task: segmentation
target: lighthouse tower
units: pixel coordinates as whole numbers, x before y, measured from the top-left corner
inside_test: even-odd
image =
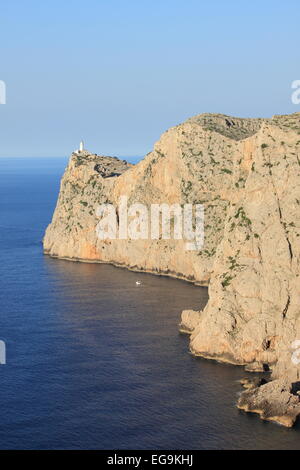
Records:
[[[84,143],[82,139],[79,146],[79,149],[78,149],[74,152],[78,154],[84,152],[85,152],[84,145]]]

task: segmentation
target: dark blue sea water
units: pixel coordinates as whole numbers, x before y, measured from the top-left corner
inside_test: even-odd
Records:
[[[105,265],[76,263],[43,257],[41,242],[44,231],[51,218],[59,188],[59,181],[66,163],[66,159],[1,159],[0,163],[0,338],[7,343],[7,365],[0,366],[0,449],[7,449],[293,449],[300,449],[300,428],[287,429],[261,421],[254,415],[247,415],[235,409],[235,402],[241,389],[238,380],[245,375],[243,369],[194,358],[188,352],[188,337],[178,334],[177,326],[182,308],[202,308],[207,300],[207,290],[178,280],[139,274]],[[142,287],[135,286],[136,279],[143,279]]]

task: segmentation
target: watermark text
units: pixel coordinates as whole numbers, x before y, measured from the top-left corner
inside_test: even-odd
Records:
[[[299,365],[300,363],[300,340],[295,340],[291,345],[291,347],[294,351],[291,359],[293,364],[295,365]]]
[[[96,210],[96,215],[101,219],[97,225],[96,230],[98,238],[102,240],[128,239],[133,240],[168,240],[172,239],[185,241],[185,249],[188,251],[199,250],[203,247],[204,241],[204,206],[201,204],[180,204],[176,203],[171,205],[164,203],[147,205],[140,203],[134,203],[128,206],[128,200],[127,196],[120,196],[118,206],[108,203],[100,205]]]
[[[296,105],[299,105],[300,103],[300,80],[294,80],[292,83],[292,89],[295,90],[292,94],[291,97],[292,103]]]
[[[6,83],[2,80],[0,80],[0,105],[2,104],[6,104]]]
[[[0,365],[5,365],[6,363],[6,345],[4,341],[0,340]]]

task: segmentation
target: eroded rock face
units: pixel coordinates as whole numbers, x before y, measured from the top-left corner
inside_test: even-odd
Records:
[[[242,394],[238,401],[238,408],[245,411],[259,414],[262,419],[276,422],[287,427],[292,427],[296,420],[300,412],[299,397],[299,385],[296,383],[292,383],[288,380],[284,379],[277,379],[265,384],[263,383],[256,386],[250,387],[246,384],[243,386],[247,389]]]
[[[209,303],[202,312],[183,311],[180,330],[191,334],[190,349],[196,355],[245,366],[252,371],[272,369],[272,382],[253,384],[241,396],[238,407],[245,410],[257,412],[264,418],[289,426],[293,423],[300,412],[298,389],[300,366],[291,360],[294,340],[300,339],[300,287],[299,283],[300,225],[300,113],[288,116],[276,116],[272,119],[239,119],[221,115],[199,115],[166,132],[151,152],[138,164],[132,167],[118,160],[89,154],[73,154],[62,180],[60,193],[53,219],[45,234],[44,249],[49,255],[72,259],[112,263],[133,269],[178,277],[202,284],[209,284]],[[202,203],[205,207],[205,245],[200,252],[187,252],[182,240],[98,240],[95,229],[98,222],[95,212],[97,205],[107,201],[116,205],[121,195],[127,195],[129,203]]]
[[[258,412],[262,417],[290,426],[300,412],[299,396],[293,392],[299,380],[300,368],[292,360],[292,342],[300,338],[300,286],[299,282],[300,240],[300,114],[285,117],[275,117],[273,121],[265,122],[257,133],[243,141],[244,155],[249,152],[249,168],[244,187],[233,194],[225,225],[224,236],[217,250],[209,292],[209,301],[205,309],[198,313],[198,319],[195,323],[195,312],[191,313],[194,326],[191,336],[191,349],[194,354],[236,364],[252,366],[254,370],[270,367],[274,381],[259,387],[255,387],[242,394],[239,405],[242,409]],[[184,322],[188,324],[189,320],[184,312]]]
[[[237,139],[238,136],[252,135],[262,123],[258,120],[234,119],[219,115],[201,115],[167,131],[156,144],[153,151],[135,166],[131,166],[117,159],[89,154],[88,152],[73,154],[62,180],[59,198],[52,222],[46,232],[44,240],[44,252],[54,256],[72,259],[105,262],[128,267],[132,269],[177,277],[207,285],[210,278],[216,249],[222,239],[226,214],[233,188],[243,187],[247,171],[247,163],[237,164],[243,160],[242,147]],[[98,222],[95,212],[98,205],[107,201],[117,206],[120,196],[128,196],[128,205],[136,202],[148,205],[153,203],[184,204],[203,204],[205,208],[205,243],[202,251],[186,251],[184,240],[99,240],[96,236],[96,226]]]

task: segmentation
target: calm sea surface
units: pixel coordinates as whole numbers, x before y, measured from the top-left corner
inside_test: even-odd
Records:
[[[182,308],[202,308],[207,300],[207,290],[178,280],[135,273],[105,265],[75,263],[43,257],[41,242],[45,228],[51,219],[59,188],[59,181],[66,163],[65,159],[2,159],[0,163],[0,338],[7,343],[7,365],[0,367],[0,449],[201,449],[300,449],[300,428],[288,429],[261,421],[255,415],[247,415],[235,409],[235,402],[241,389],[238,380],[246,375],[241,368],[221,365],[192,357],[188,352],[188,337],[178,334],[177,326]],[[139,279],[144,284],[137,288],[134,282]]]

